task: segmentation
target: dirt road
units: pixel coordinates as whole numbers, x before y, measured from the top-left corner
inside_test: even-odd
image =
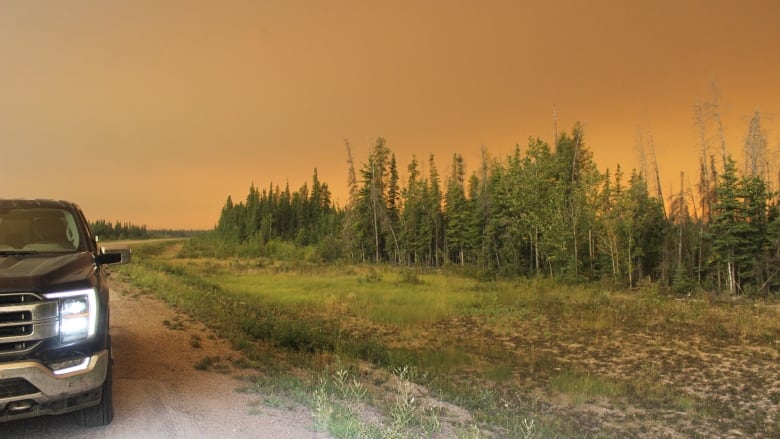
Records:
[[[0,438],[177,438],[323,438],[322,434],[313,433],[310,410],[303,408],[293,410],[269,408],[258,404],[259,395],[237,393],[235,389],[242,384],[229,374],[195,370],[194,365],[206,356],[237,357],[224,342],[209,337],[209,331],[200,324],[176,313],[162,303],[147,297],[137,297],[128,285],[112,278],[111,314],[114,355],[114,422],[107,427],[83,428],[77,426],[72,416],[43,417],[0,424]]]

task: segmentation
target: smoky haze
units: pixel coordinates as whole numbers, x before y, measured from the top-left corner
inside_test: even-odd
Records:
[[[251,183],[264,188],[271,182],[296,189],[311,178],[314,167],[342,205],[346,188],[346,137],[360,163],[376,137],[385,137],[402,170],[412,158],[435,154],[439,169],[448,169],[453,153],[464,154],[468,174],[478,168],[482,146],[499,159],[532,136],[552,141],[555,109],[560,132],[582,121],[587,144],[600,168],[637,168],[638,133],[653,136],[664,192],[679,189],[680,171],[698,172],[698,139],[693,110],[698,99],[711,101],[713,80],[720,91],[721,114],[730,152],[740,159],[751,116],[757,107],[766,115],[762,123],[772,151],[780,144],[772,115],[780,109],[780,27],[780,3],[773,1],[666,1],[646,2],[598,1],[378,2],[350,1],[322,2],[289,1],[161,2],[140,0],[131,2],[5,2],[0,13],[0,128],[0,183],[3,197],[67,198],[78,202],[91,218],[128,221],[156,228],[211,228],[228,194],[240,201]]]

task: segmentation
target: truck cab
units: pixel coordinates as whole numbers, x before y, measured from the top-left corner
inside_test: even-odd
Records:
[[[49,200],[17,200],[0,199],[0,422],[42,415],[53,415],[75,412],[80,425],[92,426],[109,424],[113,418],[111,337],[109,331],[109,291],[107,280],[109,265],[129,263],[131,254],[128,247],[100,248],[81,209],[72,202]]]

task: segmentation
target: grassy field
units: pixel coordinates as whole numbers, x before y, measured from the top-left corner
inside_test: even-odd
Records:
[[[560,286],[546,280],[478,281],[447,270],[421,271],[397,267],[316,265],[254,258],[188,258],[177,241],[135,246],[133,263],[117,272],[147,294],[154,294],[207,325],[240,349],[244,357],[234,360],[235,366],[256,368],[261,375],[246,388],[265,396],[264,404],[302,403],[311,407],[319,426],[337,437],[717,437],[722,436],[779,437],[780,433],[780,315],[778,304],[704,295],[677,297],[660,293],[650,285],[637,291],[615,291],[599,286]]]

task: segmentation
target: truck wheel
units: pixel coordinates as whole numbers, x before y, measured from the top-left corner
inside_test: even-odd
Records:
[[[82,409],[77,414],[77,420],[79,425],[87,427],[101,426],[111,424],[113,417],[112,384],[112,365],[113,361],[110,358],[109,361],[106,378],[101,388],[102,392],[101,401],[98,405]]]

